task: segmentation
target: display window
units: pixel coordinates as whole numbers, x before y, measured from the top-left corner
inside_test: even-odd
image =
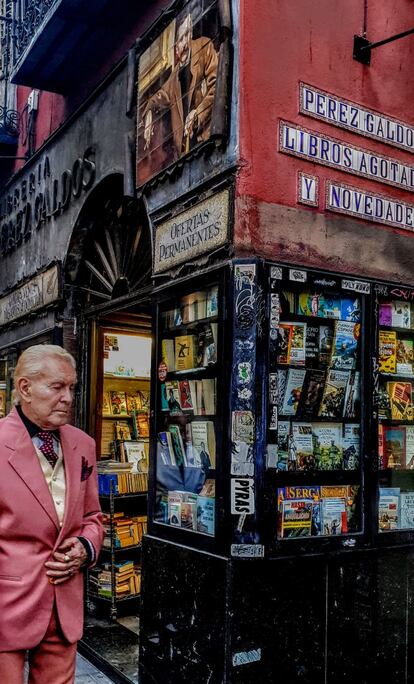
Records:
[[[414,408],[413,404],[414,362],[414,310],[410,301],[391,297],[381,297],[377,300],[378,332],[378,381],[376,399],[376,404],[378,419],[378,529],[379,533],[414,530]]]
[[[219,287],[217,282],[208,287],[170,298],[158,306],[158,327],[157,359],[158,369],[156,423],[156,492],[154,510],[154,520],[158,523],[183,530],[213,537],[215,533],[216,519],[216,468],[219,451],[217,416],[217,384],[219,380],[219,359],[221,351],[218,339],[219,327]]]
[[[364,340],[362,294],[342,288],[340,279],[317,278],[303,271],[305,283],[271,280],[268,390],[267,469],[274,471],[274,504],[277,509],[276,539],[283,542],[295,539],[345,536],[362,532],[361,500],[362,496],[362,416],[361,399],[362,363]],[[323,281],[330,283],[331,287],[323,287]]]

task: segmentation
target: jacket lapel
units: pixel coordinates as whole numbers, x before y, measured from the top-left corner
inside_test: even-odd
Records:
[[[38,459],[34,446],[26,429],[16,411],[14,417],[11,413],[11,423],[18,421],[17,428],[14,435],[5,440],[5,444],[12,452],[9,458],[9,463],[45,511],[59,531],[60,528],[53,501]]]
[[[65,469],[66,488],[65,503],[65,510],[63,523],[61,531],[63,537],[66,528],[71,519],[75,509],[81,483],[81,459],[77,451],[77,447],[69,438],[64,425],[60,430],[61,445],[63,454]]]

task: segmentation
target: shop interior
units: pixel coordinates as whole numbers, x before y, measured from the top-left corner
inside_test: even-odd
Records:
[[[96,566],[86,574],[85,629],[80,650],[101,669],[125,682],[137,682],[138,643],[141,576],[141,539],[147,530],[147,504],[148,482],[150,385],[152,342],[149,316],[132,311],[113,314],[90,323],[90,387],[87,422],[89,434],[94,435],[97,446],[99,495],[104,517],[105,535],[103,547]]]

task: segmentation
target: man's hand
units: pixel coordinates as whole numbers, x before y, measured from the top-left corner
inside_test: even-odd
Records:
[[[145,144],[143,149],[148,149],[150,145],[154,130],[153,121],[153,117],[152,112],[150,109],[145,115],[143,120],[144,128],[144,133],[143,133]]]
[[[198,127],[198,118],[196,110],[191,110],[188,115],[186,119],[184,130],[184,136],[188,136],[191,138],[196,131]]]
[[[48,569],[46,573],[51,583],[57,585],[66,581],[80,569],[88,559],[87,553],[83,545],[77,537],[70,537],[64,541],[53,555],[54,560],[45,562],[45,565]]]

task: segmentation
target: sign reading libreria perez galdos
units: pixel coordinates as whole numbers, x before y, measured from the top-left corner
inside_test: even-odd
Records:
[[[230,194],[228,188],[193,206],[189,209],[155,226],[154,251],[154,273],[158,273],[175,267],[190,260],[212,251],[223,245],[228,240],[229,204]]]

